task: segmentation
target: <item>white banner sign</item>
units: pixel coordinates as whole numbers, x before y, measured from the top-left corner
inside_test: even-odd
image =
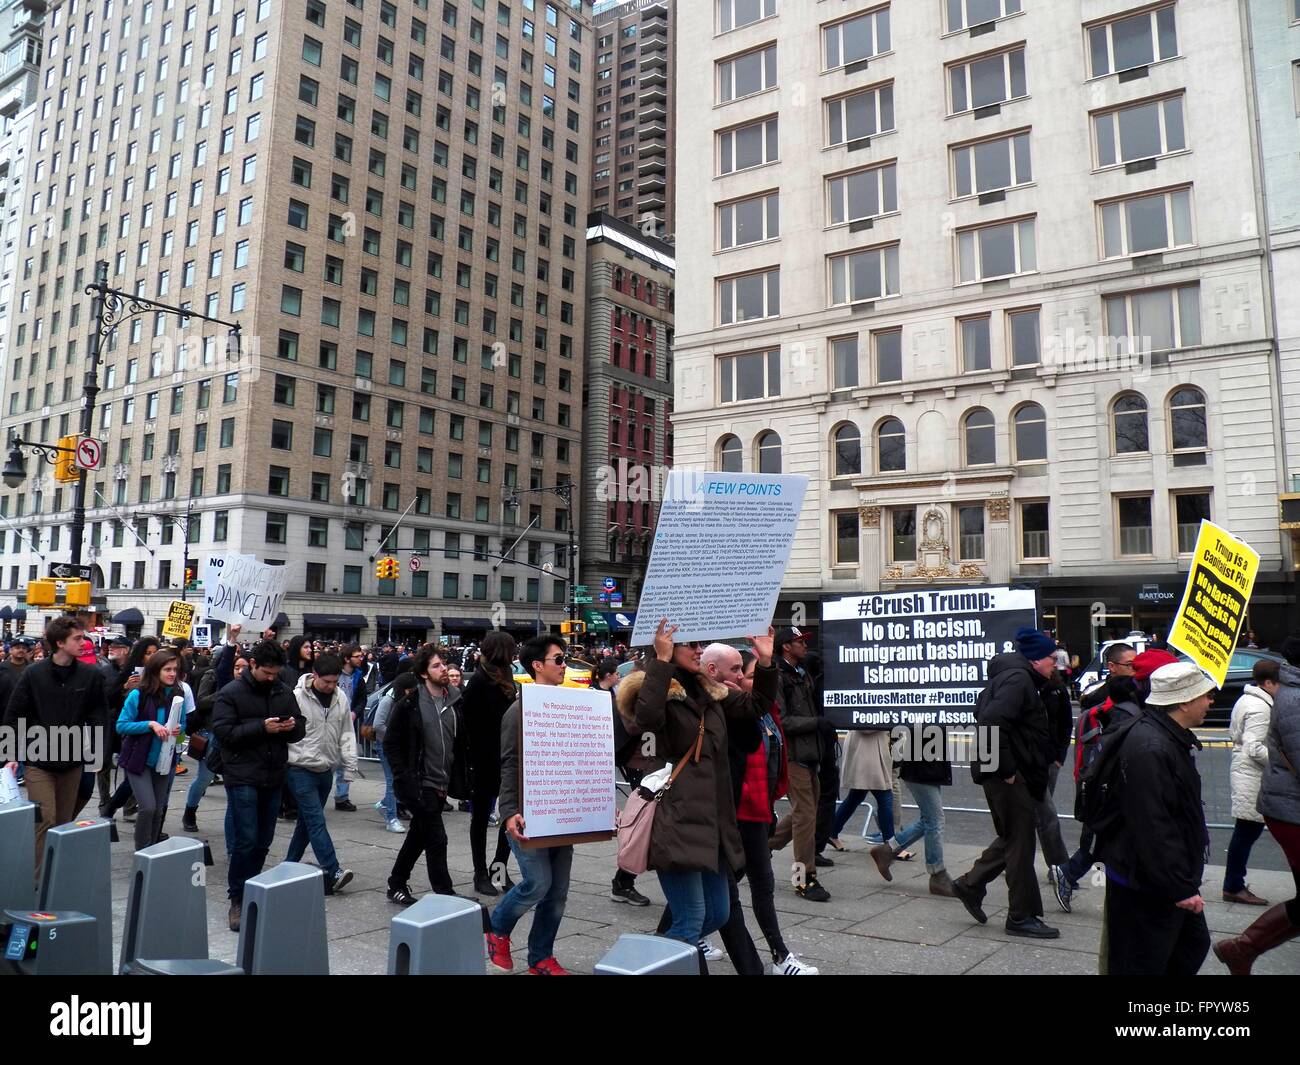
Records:
[[[522,686],[522,809],[526,833],[530,840],[597,832],[612,832],[615,827],[614,748],[611,693],[601,690],[528,684]]]
[[[242,625],[246,630],[260,632],[270,625],[278,614],[287,589],[288,572],[286,567],[266,565],[247,555],[225,555],[220,565],[213,568],[220,575],[210,584],[205,580],[205,615],[207,619]]]
[[[632,645],[651,646],[660,618],[678,627],[676,642],[715,640],[765,633],[771,621],[788,562],[808,480],[805,475],[770,475],[673,471],[669,474],[644,585],[638,603]]]

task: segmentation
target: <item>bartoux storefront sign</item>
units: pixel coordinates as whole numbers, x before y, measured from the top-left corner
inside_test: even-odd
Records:
[[[973,707],[987,680],[988,661],[997,654],[1013,650],[1016,630],[1037,625],[1036,592],[1031,588],[983,587],[968,589],[882,593],[823,600],[822,607],[822,645],[824,657],[824,705],[827,717],[841,729],[890,729],[899,725],[964,725],[973,723]]]

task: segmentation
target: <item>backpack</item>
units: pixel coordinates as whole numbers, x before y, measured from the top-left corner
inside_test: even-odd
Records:
[[[1098,842],[1094,846],[1094,854],[1100,854],[1100,843],[1122,818],[1121,802],[1120,749],[1127,734],[1141,717],[1126,716],[1122,721],[1103,727],[1098,734],[1090,739],[1081,738],[1081,742],[1090,743],[1090,748],[1085,748],[1076,797],[1075,819],[1092,831]]]

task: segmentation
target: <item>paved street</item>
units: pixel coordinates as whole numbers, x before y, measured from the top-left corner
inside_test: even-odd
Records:
[[[1047,921],[1061,928],[1061,939],[1049,944],[1027,943],[1003,935],[1007,891],[1002,880],[992,886],[987,901],[988,925],[976,926],[957,901],[929,896],[920,849],[913,863],[896,865],[894,882],[883,883],[866,853],[859,814],[842,837],[850,848],[822,878],[833,898],[823,905],[799,900],[790,888],[778,886],[777,907],[788,946],[825,973],[1086,974],[1095,972],[1103,890],[1094,886],[1076,894],[1073,914],[1061,914],[1046,896]],[[383,897],[388,870],[403,837],[385,832],[380,815],[370,807],[383,791],[377,765],[362,763],[369,778],[352,785],[358,813],[327,813],[339,855],[357,876],[345,893],[326,900],[332,972],[377,975],[385,970],[390,919],[398,911]],[[637,885],[655,904],[640,910],[612,902],[608,896],[615,846],[612,842],[578,847],[566,917],[555,952],[565,966],[588,973],[621,933],[654,930],[663,899],[653,874],[642,877]],[[210,950],[212,956],[233,961],[237,937],[226,929],[225,858],[221,838],[225,791],[214,785],[198,811],[200,836],[211,841],[216,865],[208,871]],[[947,863],[954,876],[967,868],[992,833],[986,816],[955,814],[948,820]],[[1216,866],[1207,871],[1207,914],[1213,934],[1237,933],[1256,917],[1260,911],[1213,901],[1223,868]],[[445,818],[451,843],[450,866],[458,891],[470,895],[471,879],[467,814],[452,813]],[[130,824],[121,824],[123,842],[113,847],[115,931],[119,936],[131,861]],[[1257,892],[1274,900],[1290,897],[1291,875],[1269,869],[1256,861],[1250,882]],[[1259,973],[1300,974],[1300,941],[1268,954],[1256,967]],[[176,832],[190,773],[177,779],[167,829]],[[282,859],[292,827],[280,822],[271,861]],[[523,919],[514,937],[517,961],[521,963],[530,918]],[[411,885],[419,894],[429,889],[422,861]],[[1267,837],[1256,847],[1261,859],[1277,849]],[[750,933],[758,932],[742,885]],[[1210,955],[1202,971],[1216,974],[1222,969]],[[732,974],[730,963],[716,962],[713,972]],[[1074,825],[1066,823],[1067,841],[1074,841]]]

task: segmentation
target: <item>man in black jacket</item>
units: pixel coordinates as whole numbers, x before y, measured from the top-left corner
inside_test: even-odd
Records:
[[[245,880],[261,872],[274,836],[288,754],[288,745],[303,740],[306,725],[293,694],[279,681],[279,672],[284,663],[284,653],[276,643],[266,640],[255,645],[248,670],[219,691],[213,710],[212,730],[220,744],[222,768],[228,802],[227,823],[230,827],[228,887],[230,902],[229,922],[232,932],[239,928]]]
[[[997,752],[988,764],[972,764],[972,779],[983,786],[997,836],[966,874],[953,881],[953,889],[970,914],[982,924],[988,920],[981,906],[988,884],[1005,871],[1011,900],[1004,930],[1010,935],[1039,939],[1057,939],[1060,931],[1042,922],[1042,903],[1034,867],[1037,808],[1047,789],[1049,764],[1054,758],[1047,711],[1040,694],[1056,667],[1056,641],[1040,631],[1023,627],[1016,633],[1016,651],[996,655],[988,665],[989,682],[980,695],[975,710],[977,732],[996,735]]]
[[[97,667],[78,661],[83,645],[83,629],[75,618],[60,616],[51,621],[44,634],[50,656],[27,667],[19,676],[2,719],[10,735],[23,737],[28,745],[25,782],[29,799],[40,808],[40,820],[35,833],[35,873],[39,884],[46,834],[50,827],[70,822],[76,816],[79,791],[84,771],[100,769],[107,752],[107,724],[103,677]]]
[[[0,717],[3,715],[19,677],[31,663],[32,649],[36,641],[30,636],[15,636],[10,643],[9,656],[0,666]]]
[[[1123,813],[1115,828],[1098,840],[1098,851],[1106,866],[1107,974],[1195,976],[1209,951],[1210,941],[1200,889],[1210,844],[1201,799],[1201,783],[1192,752],[1202,746],[1191,730],[1200,726],[1213,699],[1215,684],[1195,664],[1180,662],[1160,667],[1153,673],[1145,711],[1120,740],[1115,755],[1120,759],[1116,800]]]

